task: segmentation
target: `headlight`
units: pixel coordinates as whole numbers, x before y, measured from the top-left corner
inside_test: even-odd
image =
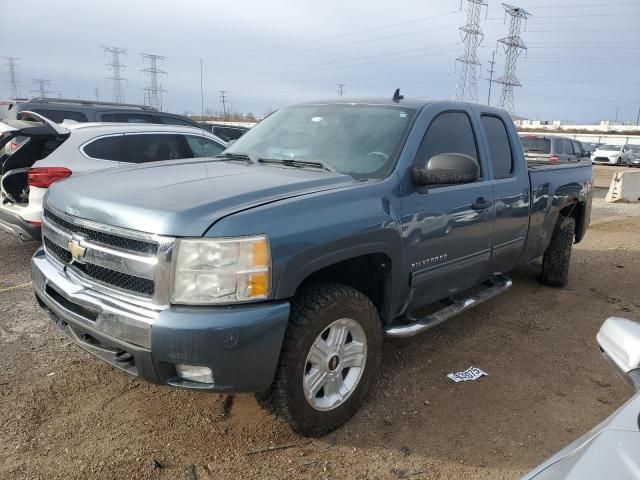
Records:
[[[174,270],[172,296],[172,304],[217,304],[241,302],[267,298],[270,292],[270,271],[271,263],[269,243],[266,236],[255,236],[224,239],[179,239],[177,245],[177,254]]]

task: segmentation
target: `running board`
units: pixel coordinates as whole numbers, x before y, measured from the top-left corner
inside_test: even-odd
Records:
[[[405,338],[414,336],[440,324],[454,316],[459,314],[484,302],[508,290],[512,285],[512,280],[508,277],[504,275],[496,275],[490,282],[484,283],[487,288],[463,300],[453,301],[453,303],[437,311],[422,318],[416,319],[408,313],[407,318],[411,323],[404,324],[400,325],[396,324],[391,324],[384,328],[384,332],[385,336],[395,338]]]

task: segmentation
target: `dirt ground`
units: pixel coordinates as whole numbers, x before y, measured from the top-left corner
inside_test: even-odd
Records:
[[[326,437],[311,441],[297,436],[260,409],[251,395],[218,396],[160,387],[137,380],[85,354],[62,337],[39,310],[29,287],[28,260],[37,245],[20,243],[0,233],[0,379],[0,479],[219,479],[224,478],[277,479],[300,478],[324,479],[515,479],[608,416],[631,395],[631,389],[612,371],[600,354],[594,337],[604,319],[614,314],[640,320],[640,300],[637,294],[640,275],[640,205],[627,217],[601,216],[573,252],[569,288],[561,289],[544,288],[536,281],[540,265],[528,265],[511,272],[515,284],[509,292],[417,338],[401,342],[386,342],[380,377],[369,400],[348,424]],[[474,365],[490,374],[474,382],[455,384],[445,375]],[[251,450],[292,445],[288,448],[255,453]]]

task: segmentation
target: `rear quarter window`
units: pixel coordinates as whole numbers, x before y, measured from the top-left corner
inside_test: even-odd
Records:
[[[513,172],[513,157],[508,135],[504,122],[498,117],[487,115],[482,115],[481,119],[487,140],[493,168],[493,174],[495,179],[509,177]]]
[[[96,159],[118,161],[121,159],[122,143],[123,135],[117,135],[113,136],[99,138],[85,145],[83,148],[84,153],[89,157]]]

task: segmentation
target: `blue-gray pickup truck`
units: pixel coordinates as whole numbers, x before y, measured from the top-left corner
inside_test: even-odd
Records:
[[[32,258],[32,277],[37,299],[54,323],[76,344],[114,366],[152,382],[203,391],[256,393],[259,402],[301,434],[319,436],[343,424],[359,407],[375,380],[384,337],[408,337],[424,331],[465,310],[510,288],[511,280],[505,275],[517,265],[542,257],[541,282],[554,287],[567,284],[572,244],[581,241],[589,225],[592,195],[591,163],[527,165],[512,119],[504,111],[482,105],[444,101],[410,100],[397,94],[391,99],[333,100],[301,104],[281,109],[262,121],[218,157],[167,162],[103,172],[60,181],[48,191],[42,223],[43,245]]]

